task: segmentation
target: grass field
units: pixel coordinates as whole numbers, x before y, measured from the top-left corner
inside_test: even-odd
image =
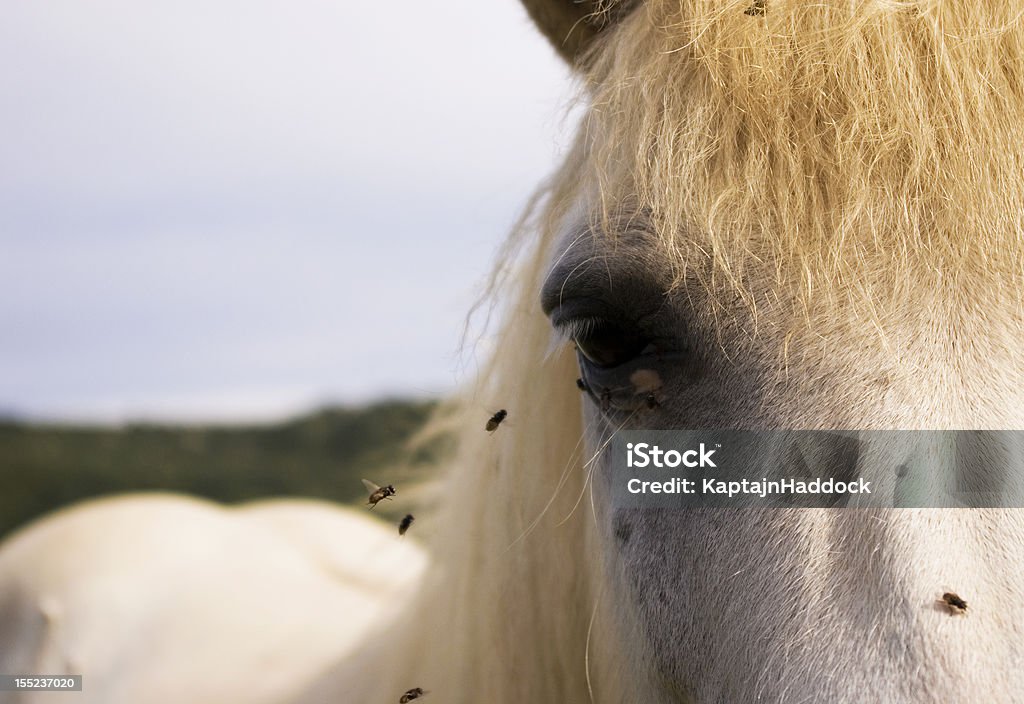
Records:
[[[366,495],[359,479],[364,477],[382,484],[412,478],[445,448],[442,440],[411,450],[407,441],[424,423],[435,404],[428,402],[387,401],[360,408],[331,408],[276,425],[230,426],[181,426],[138,424],[116,427],[88,427],[0,422],[0,537],[29,520],[51,510],[85,498],[114,493],[151,490],[179,491],[230,503],[265,497],[295,496],[314,497],[340,502],[364,503]],[[381,503],[381,513],[390,518],[388,502]]]

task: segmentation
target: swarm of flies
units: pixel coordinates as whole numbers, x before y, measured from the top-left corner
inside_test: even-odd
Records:
[[[380,486],[363,478],[362,482],[369,493],[367,503],[373,508],[382,500],[389,499],[397,493],[393,485]],[[485,426],[486,432],[494,433],[509,414],[506,409],[500,409],[489,418]],[[399,704],[407,704],[424,696],[427,692],[419,686],[408,690],[400,697]],[[398,523],[398,531],[400,536],[404,536],[415,520],[413,514],[408,514]],[[579,380],[578,385],[582,389],[586,388],[583,381]]]
[[[493,433],[505,419],[508,415],[507,410],[501,409],[493,414],[487,422],[485,426],[486,431]]]
[[[418,687],[405,691],[398,702],[401,704],[406,704],[423,696],[427,693],[424,689]]]
[[[601,410],[606,413],[611,410],[613,403],[613,389],[606,387],[601,387],[600,393],[596,394],[598,399]],[[660,408],[661,404],[655,391],[651,391],[644,394],[644,398],[643,402],[647,409],[652,410]],[[591,388],[583,378],[576,379],[576,385],[579,390],[589,393],[592,391]]]
[[[397,493],[393,485],[389,485],[381,487],[366,479],[362,479],[363,484],[370,493],[367,502],[370,506],[371,510],[381,501],[385,499],[389,499]]]

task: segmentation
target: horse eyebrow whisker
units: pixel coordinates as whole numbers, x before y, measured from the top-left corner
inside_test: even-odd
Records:
[[[575,503],[569,513],[554,527],[559,527],[568,521],[575,512],[587,491],[591,483],[595,462],[621,429],[639,412],[639,408],[632,411],[622,422],[601,444],[592,456],[582,467],[586,471],[586,475],[583,487]]]
[[[589,231],[584,228],[568,243],[562,251],[549,266],[548,272],[541,283],[543,288],[548,282],[551,276],[558,270],[559,266],[572,250],[575,245],[583,239],[587,235]]]
[[[594,623],[595,623],[599,607],[604,594],[604,582],[602,582],[599,589],[588,625],[585,646],[584,655],[585,675],[589,697],[591,704],[595,703],[590,671],[590,657],[589,650]]]
[[[568,478],[572,464],[576,461],[580,449],[586,435],[585,429],[581,434],[567,461],[564,466],[556,486],[544,507],[527,528],[522,531],[519,536],[508,545],[504,552],[506,553],[510,550],[521,540],[528,536],[536,527],[553,504],[558,495]]]

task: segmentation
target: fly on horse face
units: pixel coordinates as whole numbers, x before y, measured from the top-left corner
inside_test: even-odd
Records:
[[[570,155],[514,238],[525,254],[515,277],[498,276],[494,288],[511,301],[487,370],[466,394],[456,459],[446,479],[446,504],[430,521],[429,565],[409,598],[393,598],[376,612],[394,618],[328,654],[334,664],[296,686],[287,701],[395,702],[413,683],[445,702],[698,702],[1014,702],[1024,698],[1024,515],[1017,509],[621,509],[610,503],[608,441],[619,431],[646,428],[981,430],[1024,428],[1024,119],[1024,13],[1004,2],[727,0],[523,0],[537,25],[578,73],[588,110]],[[13,541],[0,555],[0,619],[56,587]],[[516,425],[491,435],[480,431],[479,405],[514,412]],[[858,473],[899,476],[903,469],[862,453]],[[53,647],[54,633],[43,629],[13,647]],[[23,544],[43,529],[61,535],[57,516],[13,539]],[[954,616],[941,602],[949,593],[971,606]],[[131,679],[132,671],[114,668],[103,677]],[[156,611],[182,607],[166,599],[149,606]],[[310,598],[310,609],[333,607]]]

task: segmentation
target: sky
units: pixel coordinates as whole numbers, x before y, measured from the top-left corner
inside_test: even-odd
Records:
[[[463,323],[505,234],[537,184],[556,167],[572,133],[571,77],[514,0],[383,3],[210,0],[53,0],[4,3],[0,10],[0,415],[75,422],[273,420],[329,403],[361,403],[383,396],[442,396],[474,374],[474,352],[457,350]]]

